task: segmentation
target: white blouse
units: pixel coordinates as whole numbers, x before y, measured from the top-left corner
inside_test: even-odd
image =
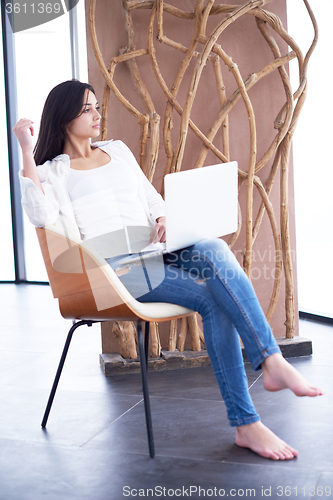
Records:
[[[37,168],[45,194],[28,178],[23,176],[23,171],[19,172],[22,195],[22,204],[31,222],[38,227],[46,227],[54,224],[67,234],[78,238],[82,237],[93,240],[100,237],[102,220],[105,215],[109,228],[129,226],[150,226],[147,230],[153,227],[157,218],[165,214],[164,200],[162,198],[145,176],[128,147],[122,141],[108,141],[93,144],[102,149],[110,156],[112,162],[107,165],[87,171],[76,171],[70,168],[70,160],[68,155],[63,154]],[[105,179],[101,182],[98,176],[103,174],[103,170],[107,173],[107,185]],[[79,201],[82,193],[88,208],[84,207],[83,200]],[[100,254],[106,257],[111,257],[109,253],[104,251]],[[128,189],[132,194],[125,194]],[[112,191],[112,199],[108,197]],[[97,189],[96,193],[92,192]]]
[[[97,168],[86,170],[76,170],[71,168],[67,181],[68,190],[74,212],[76,222],[83,240],[90,240],[94,247],[102,255],[108,258],[110,251],[110,239],[118,234],[116,232],[129,226],[152,227],[139,197],[139,180],[133,173],[132,168],[115,158],[105,165]],[[149,241],[145,241],[143,247],[147,245]]]
[[[111,160],[108,164],[91,170],[78,170],[70,169],[67,185],[74,212],[75,218],[83,240],[87,239],[131,225],[146,226],[150,225],[146,214],[139,197],[139,181],[133,174],[130,167],[116,160]]]

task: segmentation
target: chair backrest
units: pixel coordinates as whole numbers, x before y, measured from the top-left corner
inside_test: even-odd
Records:
[[[192,315],[193,311],[185,307],[170,303],[142,303],[136,300],[127,290],[109,264],[86,243],[71,236],[65,235],[57,226],[49,226],[45,228],[36,228],[36,230],[53,295],[58,298],[60,311],[63,316],[68,319],[88,319],[101,321],[122,320],[166,321]]]
[[[67,319],[84,319],[109,320],[113,318],[130,320],[139,319],[135,310],[129,303],[135,301],[122,284],[107,262],[82,243],[63,235],[55,226],[46,228],[36,228],[38,238],[52,291],[55,298],[58,298],[61,314]]]

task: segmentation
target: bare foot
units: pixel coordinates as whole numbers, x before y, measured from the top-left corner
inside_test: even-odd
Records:
[[[288,460],[292,459],[298,455],[298,451],[292,448],[279,438],[260,421],[257,422],[237,427],[235,441],[238,446],[248,448],[261,456],[275,460]]]
[[[280,353],[275,353],[266,358],[262,364],[263,374],[263,384],[265,389],[269,391],[277,391],[288,388],[292,390],[297,396],[307,396],[312,397],[322,395],[323,391],[319,388],[311,386],[304,378],[291,364],[286,361]]]

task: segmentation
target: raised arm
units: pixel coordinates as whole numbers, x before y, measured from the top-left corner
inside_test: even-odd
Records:
[[[18,140],[22,151],[23,163],[23,173],[24,177],[30,178],[39,189],[44,193],[38,173],[36,164],[34,160],[33,151],[34,147],[33,146],[32,136],[34,135],[33,121],[24,118],[19,120],[17,124],[13,127],[13,131]]]

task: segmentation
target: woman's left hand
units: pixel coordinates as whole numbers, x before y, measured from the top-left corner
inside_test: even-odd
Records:
[[[152,232],[150,240],[150,243],[155,243],[160,242],[165,243],[166,241],[166,218],[163,216],[156,219],[156,223],[154,227],[154,231]]]

